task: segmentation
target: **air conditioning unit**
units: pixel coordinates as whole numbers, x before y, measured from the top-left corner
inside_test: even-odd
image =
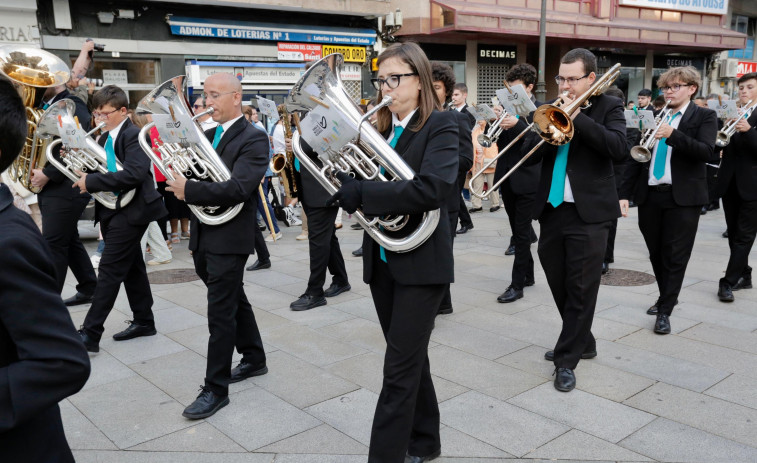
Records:
[[[719,78],[734,78],[737,76],[738,66],[738,59],[726,59],[721,62],[719,70]]]

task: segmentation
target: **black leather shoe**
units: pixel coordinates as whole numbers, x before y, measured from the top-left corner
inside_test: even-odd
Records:
[[[270,259],[262,262],[259,261],[261,260],[256,260],[252,265],[246,268],[247,271],[254,271],[262,269],[267,269],[271,268],[271,263]]]
[[[498,211],[501,207],[502,206],[494,206],[489,209],[489,211],[493,213],[494,212]]]
[[[597,353],[596,348],[592,349],[594,350],[589,350],[582,353],[581,355],[581,359],[592,359],[596,357]],[[546,352],[544,356],[545,360],[550,361],[554,361],[554,352],[555,351],[551,350]]]
[[[658,306],[660,302],[659,299],[655,304],[648,309],[646,313],[649,315],[657,315],[658,313]],[[674,305],[678,305],[679,301],[677,299]]]
[[[405,458],[404,463],[421,463],[433,460],[437,458],[441,455],[441,449],[440,449],[430,454],[425,456],[412,456],[408,454]]]
[[[77,292],[74,296],[68,298],[63,301],[66,306],[73,306],[90,303],[92,302],[93,296],[91,295],[85,295],[81,293]]]
[[[660,334],[669,334],[671,331],[671,327],[668,315],[664,314],[658,314],[657,317],[654,328],[654,332]]]
[[[564,392],[568,392],[574,389],[576,384],[576,380],[575,375],[572,369],[566,368],[555,368],[555,374],[554,387],[559,391]]]
[[[523,297],[523,290],[514,288],[513,286],[509,286],[504,293],[497,298],[497,302],[502,303],[510,303],[515,301]]]
[[[706,215],[707,211],[707,206],[702,206],[700,213],[700,215]]]
[[[469,225],[462,225],[456,232],[456,234],[463,234],[474,228],[475,227],[471,224]]]
[[[290,309],[294,311],[301,311],[308,310],[321,306],[328,304],[324,296],[313,296],[306,294],[302,294],[298,300],[290,304]]]
[[[359,223],[355,223],[351,225],[350,228],[354,230],[358,230],[362,229],[362,227]]]
[[[144,336],[154,336],[157,332],[154,326],[149,326],[141,325],[129,320],[125,323],[129,323],[129,327],[122,331],[113,335],[113,339],[116,341],[122,341]]]
[[[453,308],[450,304],[450,306],[444,306],[440,307],[437,313],[439,315],[444,315],[453,313]]]
[[[186,407],[182,414],[184,417],[195,420],[209,417],[225,406],[229,404],[229,400],[228,395],[217,395],[209,389],[204,386],[201,386],[201,392],[193,403]]]
[[[609,263],[605,262],[603,262],[602,265],[602,272],[601,270],[602,275],[604,275],[608,273],[609,269]]]
[[[363,256],[363,250],[362,245],[361,247],[353,251],[352,254],[354,256],[359,257]]]
[[[732,291],[737,291],[741,289],[752,289],[752,281],[751,276],[748,276],[744,277],[740,277],[737,283],[732,287]]]
[[[235,383],[251,377],[260,376],[266,374],[268,370],[267,366],[263,365],[262,367],[248,363],[242,360],[237,367],[233,368],[231,372],[230,383]]]
[[[85,347],[88,352],[96,353],[99,352],[99,343],[95,341],[81,328],[78,332]]]
[[[524,283],[525,288],[526,287],[530,287],[535,285],[535,281],[534,278],[527,278]]]
[[[507,256],[510,256],[515,254],[515,247],[514,245],[510,245],[506,250],[504,254]]]
[[[328,298],[329,297],[334,297],[347,291],[351,290],[351,286],[349,284],[343,285],[339,285],[336,283],[332,283],[324,292],[324,296]]]
[[[727,282],[721,281],[719,285],[719,289],[717,294],[720,301],[723,302],[733,302],[735,299],[733,294],[731,285]]]
[[[469,208],[468,212],[470,213],[474,213],[482,211],[482,207],[472,207],[474,208]]]
[[[721,236],[724,238],[728,238],[728,230],[726,229],[727,230],[723,232]]]
[[[719,202],[718,200],[707,205],[707,210],[710,211],[716,210],[720,209]]]

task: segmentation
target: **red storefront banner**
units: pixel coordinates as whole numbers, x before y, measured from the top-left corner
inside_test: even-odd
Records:
[[[745,74],[757,72],[757,62],[747,62],[739,61],[737,69],[737,78],[741,77]]]
[[[322,47],[318,44],[295,43],[287,42],[278,42],[278,60],[287,61],[316,61],[322,58]]]

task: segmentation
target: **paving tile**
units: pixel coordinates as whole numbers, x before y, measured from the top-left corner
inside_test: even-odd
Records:
[[[299,324],[308,326],[315,329],[326,326],[338,323],[354,318],[354,316],[345,312],[333,308],[332,304],[316,308],[311,310],[303,311],[293,311],[288,307],[272,310],[271,313],[290,320]]]
[[[384,356],[372,352],[356,356],[326,366],[326,370],[359,386],[377,394],[381,391],[383,380],[383,372]]]
[[[201,315],[206,316],[207,312],[207,289],[203,286],[187,284],[181,285],[172,285],[164,289],[159,289],[153,288],[153,294],[172,302],[176,305],[190,310]]]
[[[296,299],[292,295],[277,290],[277,285],[267,287],[254,284],[254,280],[250,280],[248,276],[245,276],[246,281],[244,287],[245,292],[250,303],[253,307],[265,310],[272,310],[287,307]],[[257,272],[248,272],[252,274]],[[253,281],[253,283],[248,282]]]
[[[440,430],[440,439],[442,447],[442,454],[446,457],[464,457],[468,458],[475,457],[484,457],[488,458],[497,457],[511,457],[513,456],[503,451],[455,429],[444,425]]]
[[[129,450],[161,452],[167,452],[179,450],[183,452],[212,453],[220,453],[245,452],[245,449],[240,446],[213,426],[205,422],[200,422],[199,424],[189,427],[130,448]]]
[[[318,426],[322,423],[310,415],[300,410],[259,387],[253,387],[229,396],[231,403],[226,407],[205,420],[248,451],[254,450]]]
[[[135,376],[134,372],[121,362],[108,353],[102,350],[98,353],[89,355],[91,368],[90,375],[82,390],[87,390],[110,382],[117,381],[130,377]]]
[[[318,331],[339,340],[376,353],[383,355],[386,349],[386,343],[380,325],[376,322],[360,318],[352,318],[345,321],[320,328]]]
[[[187,406],[195,399],[198,394],[199,385],[203,384],[203,380],[206,369],[206,359],[192,350],[185,350],[180,352],[137,363],[131,364],[129,367],[183,405]]]
[[[106,350],[114,357],[125,364],[129,364],[152,359],[158,357],[182,351],[187,348],[180,344],[158,332],[156,335],[137,338],[125,341],[116,341],[111,338],[103,338],[100,344],[101,348]]]
[[[748,332],[738,329],[723,327],[706,323],[701,323],[678,334],[683,337],[720,346],[753,354],[757,354],[757,332]]]
[[[59,403],[61,417],[64,427],[64,431],[70,448],[75,450],[80,449],[93,449],[116,450],[117,448],[96,426],[66,399]]]
[[[191,426],[190,422],[181,416],[184,407],[142,377],[131,377],[92,388],[73,396],[68,400],[119,448],[127,448],[184,428]]]
[[[753,409],[757,409],[757,389],[754,378],[734,374],[725,379],[709,389],[705,391],[705,394],[725,400],[734,403],[740,404]]]
[[[378,318],[375,307],[370,295],[370,291],[368,291],[366,297],[350,300],[336,304],[334,304],[339,310],[350,314],[357,317],[377,323],[378,323]]]
[[[650,459],[609,442],[578,430],[573,429],[525,456],[529,457],[563,461],[564,459],[587,460],[608,460],[620,462],[631,462],[651,461]]]
[[[356,455],[367,455],[369,448],[328,425],[324,424],[257,450],[260,452],[272,453],[279,454],[333,454]]]
[[[157,330],[161,333],[167,333],[179,331],[198,326],[207,326],[207,318],[199,315],[187,309],[180,307],[174,306],[168,308],[154,311],[155,323]]]
[[[658,418],[648,425],[620,442],[620,446],[644,455],[659,461],[689,463],[709,463],[727,461],[731,463],[752,463],[757,460],[757,449],[688,426],[680,423],[662,418]]]
[[[506,315],[486,310],[477,310],[451,315],[450,320],[471,326],[513,339],[548,348],[553,348],[562,327],[558,324],[551,324],[547,325],[510,315]]]
[[[440,403],[470,390],[469,388],[463,386],[432,374],[432,378],[438,402]]]
[[[285,454],[276,456],[275,463],[364,463],[366,458],[364,455],[359,456],[355,455],[304,455]]]
[[[606,319],[643,328],[651,332],[657,317],[651,316],[646,314],[646,310],[655,302],[656,297],[651,299],[649,303],[630,304],[626,295],[626,299],[623,303],[628,305],[618,305],[595,313],[595,320],[598,318]],[[688,319],[674,310],[671,320],[671,332],[674,334],[686,330],[699,323],[698,321]]]
[[[431,339],[437,342],[477,356],[492,360],[525,347],[527,343],[502,336],[470,326],[437,318],[435,327],[432,333]]]
[[[757,446],[757,410],[735,404],[663,383],[659,383],[623,402],[628,405],[671,420],[691,426],[728,439],[748,445]]]
[[[513,455],[522,456],[569,430],[568,427],[520,408],[474,391],[471,391],[440,404],[441,419],[442,423]]]
[[[268,332],[264,342],[272,345],[281,350],[318,366],[324,366],[366,352],[356,347],[333,339],[307,327],[299,325],[287,325]]]
[[[675,316],[680,311],[681,316],[686,318],[716,325],[750,332],[757,329],[757,317],[731,311],[727,306],[723,304],[715,305],[717,288],[712,288],[712,303],[707,305],[700,305],[704,303],[701,299],[695,302],[688,302],[680,304],[673,313]]]
[[[274,463],[275,456],[271,454],[253,453],[216,453],[184,452],[180,451],[170,452],[138,451],[123,451],[119,452],[107,451],[92,451],[81,450],[73,452],[77,463],[101,463],[105,462],[112,463]]]
[[[204,357],[207,357],[207,349],[209,336],[208,325],[191,328],[167,334],[168,337],[180,344]]]
[[[334,428],[366,446],[370,444],[371,427],[378,398],[377,394],[362,388],[355,391],[315,405],[304,410]]]
[[[507,402],[556,421],[613,443],[617,442],[654,420],[655,416],[609,400],[578,390],[566,394],[556,390],[553,385],[548,383],[525,392],[508,400]]]

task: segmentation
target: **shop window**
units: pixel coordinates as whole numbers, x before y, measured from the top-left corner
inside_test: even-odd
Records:
[[[126,91],[129,99],[129,108],[135,109],[138,102],[159,84],[159,66],[157,60],[141,59],[99,59],[94,60],[93,68],[86,74],[89,79],[102,79],[105,85],[111,84],[116,85]],[[76,61],[73,56],[71,62]]]
[[[754,55],[754,37],[757,30],[757,18],[750,18],[746,16],[738,15],[733,15],[731,22],[731,29],[737,32],[743,33],[747,35],[748,39],[747,38],[746,48],[739,50],[730,50],[727,55],[732,58],[753,59]]]
[[[479,63],[477,80],[478,84],[477,95],[477,104],[485,103],[491,105],[492,101],[492,97],[496,97],[496,91],[503,87],[503,82],[505,79],[506,74],[510,67],[509,65],[499,64]]]

